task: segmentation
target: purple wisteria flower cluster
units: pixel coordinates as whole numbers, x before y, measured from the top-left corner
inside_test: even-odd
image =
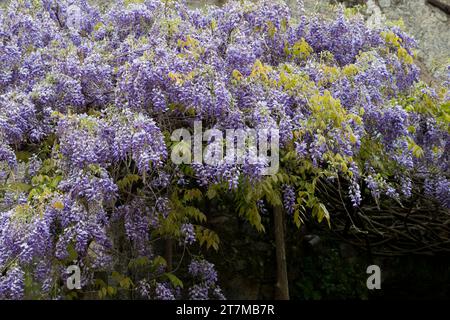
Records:
[[[190,299],[195,300],[205,300],[212,299],[223,300],[224,298],[220,288],[216,284],[218,277],[217,273],[214,267],[214,265],[205,260],[193,260],[190,264],[188,269],[190,274],[195,278],[199,279],[201,283],[193,285],[189,290]]]

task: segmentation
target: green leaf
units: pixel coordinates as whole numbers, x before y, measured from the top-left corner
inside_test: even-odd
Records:
[[[165,259],[161,256],[156,256],[152,263],[153,267],[159,268],[161,266],[165,266],[163,267],[167,266],[167,263]]]
[[[198,222],[206,222],[207,218],[205,214],[203,214],[200,210],[196,208],[191,206],[184,207],[184,210],[183,210],[186,216],[192,218]]]
[[[125,289],[129,289],[133,284],[132,280],[128,277],[124,277],[123,279],[119,281],[119,285],[123,288]]]
[[[254,206],[252,206],[246,213],[246,217],[247,219],[250,223],[252,225],[260,232],[264,232],[265,230],[264,226],[262,224],[261,217],[258,210],[256,205]]]
[[[117,272],[118,271],[113,271],[111,275],[111,276],[114,280],[118,282],[122,280],[123,279],[123,275]]]
[[[177,277],[174,274],[170,273],[165,273],[164,275],[167,277],[174,287],[178,287],[183,288],[183,282]]]
[[[31,190],[32,186],[28,184],[19,182],[15,182],[10,184],[7,187],[13,191],[22,192],[27,192]]]
[[[61,181],[62,181],[62,176],[58,176],[60,175],[56,176],[50,181],[49,186],[54,189],[56,189]]]
[[[329,228],[331,228],[330,219],[330,215],[327,209],[323,203],[319,203],[317,207],[318,209],[317,218],[319,223],[321,223],[324,217],[327,220]]]
[[[76,250],[75,251],[75,246],[71,243],[67,246],[68,258],[65,260],[69,261],[73,261],[77,259],[78,258],[78,254]]]
[[[17,160],[22,161],[27,163],[28,162],[30,157],[31,157],[31,153],[27,151],[17,151],[15,152]]]
[[[140,176],[136,174],[127,174],[126,176],[117,182],[117,185],[121,191],[129,189],[132,185],[140,180]]]
[[[194,199],[201,199],[202,197],[202,192],[198,189],[189,189],[191,190],[186,190],[184,195],[183,198],[186,201],[191,201]]]
[[[98,288],[106,287],[106,283],[101,279],[97,278],[95,280],[95,286]]]
[[[136,269],[140,267],[150,266],[151,262],[149,258],[144,256],[141,256],[130,260],[129,264],[128,262],[128,267],[132,269]],[[158,259],[159,256],[155,258],[155,259],[153,262]]]
[[[111,296],[115,295],[116,291],[117,292],[116,288],[109,286],[107,288],[107,293]]]
[[[293,218],[294,220],[294,224],[298,227],[296,228],[300,228],[301,226],[304,222],[302,218],[301,219],[299,210],[295,210]]]
[[[209,199],[212,199],[216,197],[217,196],[217,192],[215,188],[213,187],[215,186],[210,186],[212,187],[209,187],[206,194]]]
[[[211,247],[215,249],[217,251],[219,248],[219,244],[220,240],[218,235],[213,231],[209,229],[205,228],[201,226],[196,226],[196,237],[199,242],[200,246],[201,246],[205,244],[207,249],[211,248]]]
[[[412,148],[413,155],[417,158],[422,158],[424,154],[424,152],[422,148],[420,146],[416,145]]]

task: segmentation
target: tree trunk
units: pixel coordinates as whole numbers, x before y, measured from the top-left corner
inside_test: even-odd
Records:
[[[165,254],[164,252],[165,258],[167,265],[166,271],[170,273],[173,269],[173,240],[171,239],[166,239],[165,242]]]
[[[283,211],[280,206],[276,206],[273,208],[274,220],[275,241],[276,249],[276,255],[277,277],[277,281],[275,287],[275,299],[280,300],[289,300],[289,291],[287,271],[286,254],[285,246],[284,225],[284,220]]]

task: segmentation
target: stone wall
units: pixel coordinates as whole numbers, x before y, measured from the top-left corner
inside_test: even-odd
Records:
[[[450,9],[450,0],[377,0],[379,1],[371,0],[367,1],[375,10],[379,8],[381,12],[381,16],[383,20],[397,20],[401,18],[404,22],[406,31],[413,36],[418,42],[418,57],[425,65],[431,75],[437,76],[437,72],[440,66],[450,63]]]

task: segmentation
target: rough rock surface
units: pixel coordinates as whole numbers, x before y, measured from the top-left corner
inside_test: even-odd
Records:
[[[449,62],[450,54],[450,16],[443,10],[435,5],[431,4],[426,0],[398,0],[382,1],[385,3],[390,1],[390,5],[386,7],[381,6],[381,0],[378,0],[383,15],[389,20],[394,20],[403,19],[407,32],[414,36],[419,45],[418,56],[432,73],[437,66]],[[435,1],[436,2],[445,3],[450,4],[450,1],[445,0]]]

